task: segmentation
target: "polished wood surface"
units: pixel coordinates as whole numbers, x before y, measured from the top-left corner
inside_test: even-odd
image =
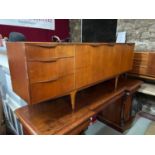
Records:
[[[132,61],[134,44],[119,44],[97,43],[78,44],[66,43],[62,44],[52,43],[29,43],[31,42],[23,43],[13,43],[9,42],[11,43],[7,43],[7,48],[8,52],[11,75],[13,86],[13,90],[30,104],[38,103],[54,98],[66,95],[70,95],[71,99],[72,106],[73,110],[75,106],[76,92],[83,89],[104,81],[115,77],[117,78],[121,74],[128,71],[132,68]],[[115,87],[117,87],[117,79],[116,81]],[[20,75],[16,73],[19,71]]]
[[[135,76],[140,77],[145,79],[146,77],[146,79],[155,80],[155,52],[143,51],[141,52],[135,52],[134,55],[133,64],[133,68],[131,72],[129,73],[133,76]]]
[[[26,101],[29,103],[30,103],[30,91],[29,84],[26,61],[25,53],[25,48],[24,44],[20,43],[15,43],[17,44],[9,44],[9,46],[7,46],[7,52],[9,65],[11,78],[12,84],[12,85],[14,92],[24,99]]]
[[[18,118],[24,127],[26,132],[26,134],[78,134],[85,129],[89,125],[91,117],[97,114],[110,105],[114,103],[118,105],[115,101],[119,100],[120,98],[124,97],[126,91],[131,88],[136,88],[135,85],[140,85],[140,82],[137,80],[127,80],[127,79],[122,82],[118,83],[118,87],[115,91],[113,88],[114,88],[113,84],[111,80],[106,82],[101,83],[83,90],[78,92],[77,93],[75,108],[73,112],[70,104],[70,100],[69,96],[62,97],[58,99],[56,99],[38,104],[30,105],[17,109],[16,112]],[[113,109],[115,110],[108,114],[112,116],[116,109]]]
[[[43,135],[52,134],[67,134],[74,129],[78,129],[76,128],[90,119],[89,118],[93,116],[94,114],[93,112],[86,108],[81,108],[83,109],[75,110],[73,113],[71,106],[70,107],[69,97],[63,97],[59,99],[38,104],[30,105],[16,110],[16,112],[17,116],[29,134],[39,134]]]
[[[67,62],[66,59],[60,59],[59,61],[51,62],[28,62],[28,68],[30,83],[37,83],[51,80],[58,79],[71,74],[74,74],[74,69],[72,63],[73,65],[74,61],[73,58],[67,58]]]
[[[92,46],[88,45],[84,46],[77,46],[77,50],[75,59],[76,61],[76,76],[75,74],[76,80],[76,88],[78,89],[90,85],[99,81],[104,81],[102,80],[108,79],[117,75],[120,71],[121,56],[121,52],[116,51],[114,47],[116,46],[114,45],[110,45],[106,44],[108,45]]]

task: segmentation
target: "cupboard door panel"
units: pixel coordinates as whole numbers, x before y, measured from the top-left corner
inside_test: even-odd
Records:
[[[121,52],[121,60],[120,69],[120,73],[128,72],[128,71],[132,69],[133,59],[133,53],[134,47],[135,46],[126,44],[122,45],[118,44],[117,46],[116,44],[116,49],[118,53]]]
[[[99,81],[102,81],[115,76],[118,74],[119,74],[120,69],[121,57],[121,52],[117,52],[114,48],[115,45],[113,44],[109,44],[111,45],[99,45],[95,46],[91,45],[80,46],[80,45],[76,47],[75,63],[76,73],[76,88],[82,87],[85,86],[90,85]]]

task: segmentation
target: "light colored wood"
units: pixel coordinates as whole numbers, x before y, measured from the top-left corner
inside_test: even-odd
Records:
[[[60,45],[48,43],[27,43],[25,44],[26,56],[28,61],[41,60],[39,59],[43,60],[55,58],[60,58],[73,57],[74,55],[74,45]]]
[[[119,77],[118,75],[115,79],[115,91],[117,89]]]
[[[77,91],[72,91],[70,95],[71,99],[71,103],[73,111],[75,109],[76,97],[76,95]]]
[[[61,78],[57,78],[52,80],[39,82],[39,83],[32,84],[30,85],[31,93],[30,91],[31,97],[31,104],[38,103],[43,101],[48,100],[52,98],[54,98],[64,95],[62,96],[70,94],[70,92],[74,90],[74,75],[72,74],[73,75],[69,75]]]
[[[37,83],[38,81],[51,80],[49,79],[61,78],[63,77],[74,73],[74,71],[73,64],[74,60],[71,56],[71,58],[65,58],[59,59],[55,61],[43,62],[33,61],[35,62],[28,62],[28,71],[30,82],[31,83]]]
[[[118,70],[120,70],[120,74],[127,72],[131,70],[132,70],[133,60],[133,56],[134,56],[133,52],[134,50],[134,46],[131,44],[116,44],[115,46],[115,50],[116,50],[118,55],[120,56],[121,60],[117,59],[117,63],[120,65],[120,69]]]

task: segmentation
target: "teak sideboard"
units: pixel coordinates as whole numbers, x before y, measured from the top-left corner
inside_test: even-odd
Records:
[[[7,49],[9,61],[10,71],[12,80],[13,90],[26,101],[30,104],[33,104],[61,96],[68,95],[70,94],[71,98],[72,108],[73,110],[75,106],[75,98],[76,92],[80,90],[88,87],[103,81],[116,77],[116,82],[115,87],[117,87],[118,76],[132,69],[133,55],[134,44],[127,44],[105,43],[50,43],[24,42],[7,42]]]

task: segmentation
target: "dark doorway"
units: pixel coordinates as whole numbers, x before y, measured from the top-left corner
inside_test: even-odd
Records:
[[[116,40],[116,31],[117,23],[117,19],[83,19],[82,22],[82,42],[115,42]]]

